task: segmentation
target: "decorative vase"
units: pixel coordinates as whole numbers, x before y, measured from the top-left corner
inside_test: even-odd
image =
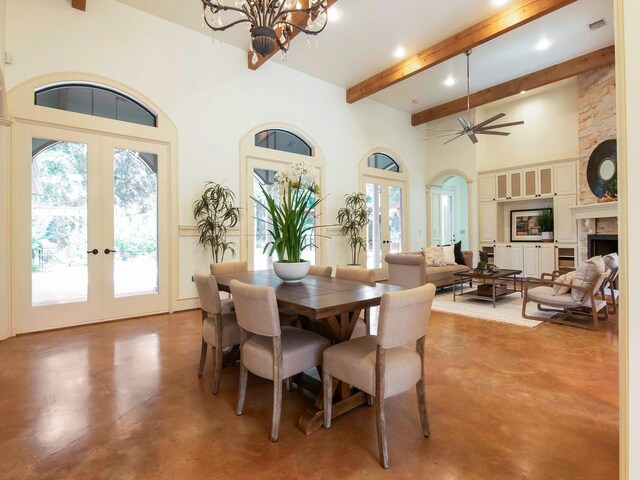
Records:
[[[553,241],[553,232],[542,232],[542,238],[543,242],[548,243],[554,242]]]
[[[303,279],[309,273],[310,263],[307,261],[295,262],[282,262],[274,261],[273,264],[274,273],[285,282],[297,282]]]

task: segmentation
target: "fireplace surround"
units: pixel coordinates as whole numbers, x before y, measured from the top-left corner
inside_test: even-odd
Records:
[[[618,234],[594,234],[587,236],[587,252],[588,258],[599,255],[603,256],[612,253],[618,253]]]

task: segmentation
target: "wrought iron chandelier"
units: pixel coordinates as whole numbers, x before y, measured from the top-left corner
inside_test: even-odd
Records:
[[[215,32],[221,32],[241,23],[250,23],[251,47],[254,53],[254,63],[258,62],[255,53],[265,57],[270,54],[277,48],[286,53],[295,29],[308,35],[316,35],[323,31],[327,24],[328,12],[328,0],[201,0],[203,7],[203,19],[207,26]],[[223,18],[223,14],[229,12],[229,18]],[[225,1],[234,5],[226,5]]]

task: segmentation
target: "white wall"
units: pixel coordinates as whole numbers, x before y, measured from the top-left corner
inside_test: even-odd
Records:
[[[191,206],[205,179],[222,182],[239,192],[239,141],[242,136],[256,126],[271,122],[281,122],[297,126],[319,145],[326,159],[327,197],[323,207],[332,220],[344,194],[358,189],[358,162],[365,153],[375,147],[386,147],[396,152],[407,166],[410,174],[411,247],[423,246],[425,233],[424,168],[425,146],[419,130],[411,127],[408,115],[372,101],[363,101],[353,105],[346,104],[344,90],[271,61],[255,73],[247,68],[245,52],[227,45],[212,44],[210,37],[183,28],[111,0],[92,0],[86,13],[72,9],[66,0],[7,0],[7,45],[14,55],[14,63],[5,70],[8,89],[33,77],[53,72],[80,71],[115,79],[146,95],[167,113],[178,129],[179,224],[193,224]],[[194,295],[189,279],[193,269],[204,267],[204,255],[194,254],[195,239],[181,238],[180,296]],[[335,264],[346,248],[342,239],[335,238],[325,263]]]
[[[506,168],[546,161],[576,157],[579,155],[578,117],[577,102],[577,81],[575,77],[567,82],[561,82],[558,88],[544,89],[541,93],[512,97],[506,101],[495,102],[478,108],[476,113],[478,121],[490,118],[499,113],[506,113],[505,117],[494,123],[502,123],[523,120],[526,124],[508,128],[510,137],[486,136],[479,136],[480,141],[477,145],[477,165],[478,171]]]
[[[623,294],[623,319],[621,319],[621,381],[622,385],[628,384],[628,392],[621,390],[622,422],[627,421],[627,425],[622,424],[621,432],[623,437],[627,435],[628,443],[621,467],[622,478],[633,480],[640,478],[640,400],[640,326],[638,322],[640,318],[640,296],[634,293],[640,283],[640,253],[638,249],[640,242],[640,218],[635,209],[640,203],[640,189],[634,188],[640,175],[640,137],[637,133],[640,128],[640,62],[640,30],[637,23],[640,18],[640,3],[636,0],[618,0],[617,5],[617,19],[618,27],[624,27],[624,36],[619,28],[617,39],[617,73],[622,92],[618,98],[626,101],[624,108],[618,107],[621,116],[618,125],[623,126],[626,122],[626,129],[619,129],[622,139],[621,146],[624,178],[621,190],[623,214],[619,226],[625,267],[622,272]],[[623,414],[628,408],[628,418]],[[628,356],[623,355],[628,348]]]

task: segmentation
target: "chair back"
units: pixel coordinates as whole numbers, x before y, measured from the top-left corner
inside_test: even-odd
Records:
[[[215,263],[210,263],[210,271],[212,275],[220,275],[230,273],[240,273],[248,271],[248,265],[246,261],[239,262]]]
[[[309,269],[309,274],[312,275],[331,277],[332,275],[333,267],[331,266],[315,265],[311,265]]]
[[[212,275],[197,273],[194,276],[199,299],[202,310],[213,314],[217,314],[221,313],[221,305],[219,291],[215,277]]]
[[[336,278],[370,283],[374,283],[375,274],[374,270],[370,269],[355,267],[336,267]]]
[[[264,286],[257,286],[246,284],[234,279],[230,283],[230,288],[234,299],[235,311],[237,320],[240,327],[248,331],[262,336],[277,337],[281,335],[279,316],[277,302],[274,287]]]
[[[598,277],[596,277],[596,278],[592,285],[592,291],[595,295],[596,294],[610,277],[610,273],[611,272],[607,271],[606,272],[600,273]]]
[[[381,299],[378,327],[377,344],[384,348],[391,348],[404,345],[420,338],[426,335],[432,304],[435,294],[436,288],[434,284],[427,284],[420,287],[397,292],[385,293]]]

